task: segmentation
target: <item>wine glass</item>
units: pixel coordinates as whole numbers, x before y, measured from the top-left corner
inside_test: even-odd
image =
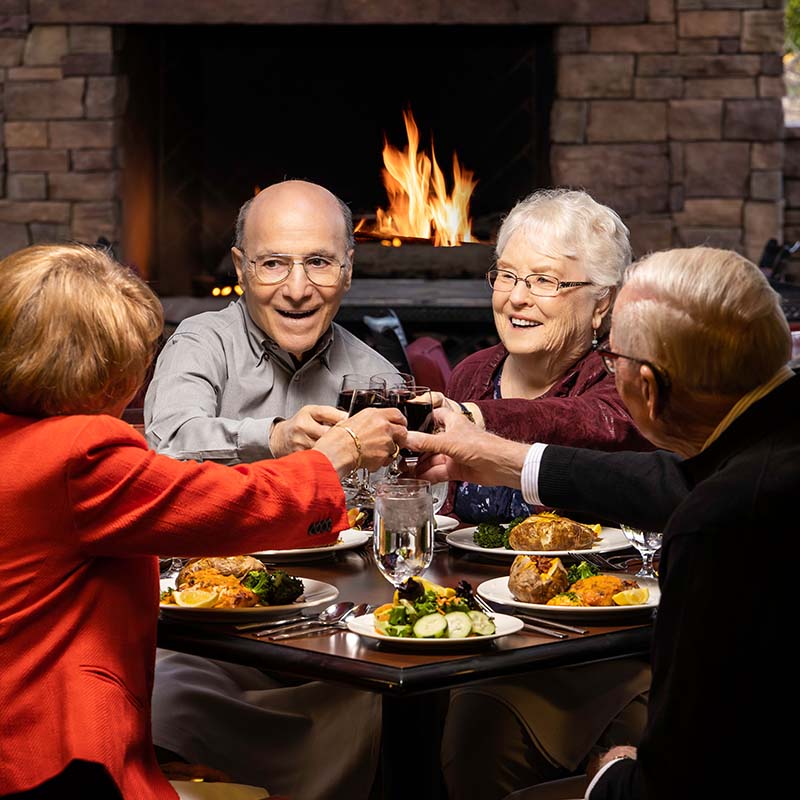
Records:
[[[396,588],[409,578],[423,573],[429,566],[433,557],[434,539],[433,507],[430,483],[422,480],[401,478],[391,482],[381,482],[376,485],[373,546],[377,566],[385,578]]]
[[[622,524],[619,526],[630,544],[637,549],[642,559],[642,565],[639,571],[634,576],[638,578],[658,578],[653,566],[654,556],[661,547],[663,532],[648,531]]]
[[[351,405],[354,391],[358,388],[369,388],[370,382],[370,376],[352,373],[343,375],[336,404],[337,408],[350,414]],[[358,489],[359,483],[356,470],[354,470],[342,479],[341,483],[345,491],[349,489],[354,490]]]
[[[399,407],[406,417],[408,430],[429,433],[433,430],[433,410],[431,389],[425,386],[418,385],[407,391],[402,403]],[[408,463],[413,464],[418,454],[406,448],[402,448],[401,453]]]
[[[373,379],[385,381],[386,389],[386,405],[403,410],[406,400],[413,395],[416,385],[414,376],[406,373],[395,373],[388,372],[372,375]],[[387,469],[386,480],[391,481],[396,480],[402,474],[399,467],[399,453],[398,457],[394,458]]]
[[[351,417],[363,410],[370,407],[383,407],[387,405],[385,380],[377,377],[358,375],[351,375],[347,387],[340,390],[340,399],[345,401],[347,392],[351,391],[351,398],[348,416]],[[371,508],[374,504],[374,488],[370,481],[369,471],[362,467],[356,486],[356,490],[351,500],[352,504],[361,508]],[[343,388],[346,383],[343,378]]]

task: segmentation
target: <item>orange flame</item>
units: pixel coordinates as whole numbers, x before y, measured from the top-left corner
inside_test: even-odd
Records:
[[[387,237],[398,236],[433,239],[435,246],[456,246],[464,242],[474,241],[469,213],[470,198],[477,183],[473,178],[474,173],[461,167],[455,154],[453,158],[454,189],[448,197],[444,176],[438,165],[432,143],[430,159],[424,152],[419,152],[419,132],[411,111],[403,111],[409,146],[403,151],[392,147],[385,138],[383,152],[384,167],[382,174],[389,200],[389,210],[377,209],[375,226],[370,231]],[[364,229],[363,220],[359,224],[357,230]]]

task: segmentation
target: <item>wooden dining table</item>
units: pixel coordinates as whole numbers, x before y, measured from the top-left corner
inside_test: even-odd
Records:
[[[581,624],[586,634],[569,634],[562,640],[525,629],[501,638],[483,642],[471,637],[461,645],[442,647],[378,641],[342,629],[325,636],[311,636],[275,642],[256,635],[257,631],[238,631],[234,624],[193,622],[189,613],[184,620],[163,616],[159,621],[158,642],[160,647],[259,668],[296,679],[321,680],[379,693],[382,697],[382,737],[381,775],[383,800],[418,796],[423,780],[426,787],[424,795],[434,800],[445,797],[439,764],[439,748],[449,692],[454,687],[551,668],[648,654],[653,623],[649,615],[639,615],[621,624]],[[391,600],[393,589],[376,567],[370,541],[361,547],[333,552],[321,558],[265,562],[270,566],[280,566],[291,574],[332,584],[340,591],[337,599],[380,604]],[[493,560],[479,554],[439,544],[425,578],[453,588],[464,579],[476,589],[483,581],[508,575],[512,558]],[[496,606],[498,612],[513,613],[515,609]]]

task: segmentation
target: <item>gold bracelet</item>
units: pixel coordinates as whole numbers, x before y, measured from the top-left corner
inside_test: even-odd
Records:
[[[360,440],[356,433],[349,427],[344,425],[339,426],[346,431],[352,438],[357,450],[357,461],[354,470],[359,470],[362,465],[362,448]]]
[[[459,402],[458,403],[462,413],[471,423],[476,424],[476,422],[473,414],[463,403]]]

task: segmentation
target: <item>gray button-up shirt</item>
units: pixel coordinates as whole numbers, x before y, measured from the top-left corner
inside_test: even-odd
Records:
[[[144,418],[147,442],[157,451],[179,459],[212,460],[229,464],[272,458],[268,437],[274,422],[290,417],[307,404],[336,405],[342,376],[349,373],[370,374],[396,371],[392,364],[337,323],[323,335],[311,357],[300,366],[252,321],[242,298],[223,310],[203,313],[183,320],[160,353],[144,402]]]

